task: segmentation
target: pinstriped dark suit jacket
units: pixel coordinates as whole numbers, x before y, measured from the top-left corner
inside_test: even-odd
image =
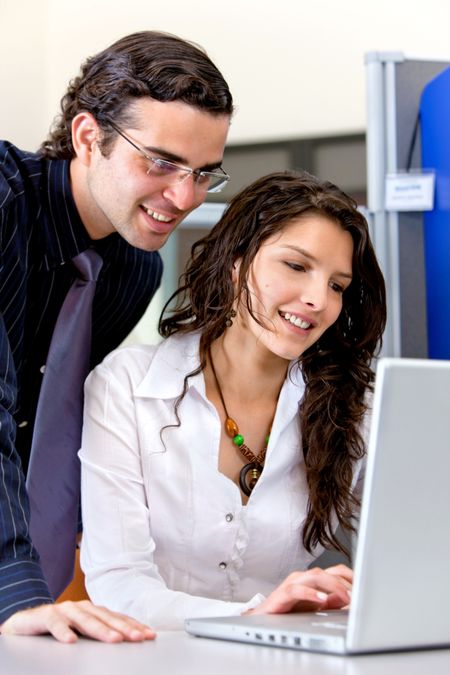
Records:
[[[34,154],[21,151],[9,143],[0,141],[0,623],[17,610],[50,601],[49,592],[27,530],[28,506],[24,485],[24,475],[28,462],[33,423],[42,374],[53,329],[60,308],[74,275],[70,259],[92,245],[77,212],[71,193],[69,179],[69,162],[64,160],[47,160]],[[162,271],[162,260],[157,252],[146,252],[133,248],[118,235],[114,234],[93,244],[104,260],[94,300],[91,366],[96,365],[125,338],[144,312],[159,285]]]

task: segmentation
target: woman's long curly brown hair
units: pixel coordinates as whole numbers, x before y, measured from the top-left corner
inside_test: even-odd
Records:
[[[164,102],[177,100],[215,115],[231,115],[233,111],[232,97],[227,84],[219,70],[200,46],[171,34],[154,31],[142,31],[125,36],[102,51],[86,60],[82,66],[80,75],[72,81],[61,101],[61,113],[49,135],[40,148],[41,153],[50,158],[70,159],[75,156],[71,132],[72,121],[79,112],[90,112],[97,121],[103,132],[101,150],[107,155],[115,133],[109,124],[110,119],[118,124],[130,122],[128,111],[130,103],[142,97],[148,97]]]
[[[374,376],[370,363],[380,347],[386,319],[385,283],[370,240],[367,223],[353,199],[329,182],[322,182],[307,172],[275,172],[258,180],[235,196],[218,223],[209,234],[192,246],[191,257],[178,289],[165,306],[160,323],[160,334],[165,336],[201,330],[199,371],[205,367],[210,346],[225,330],[224,318],[232,308],[237,297],[244,301],[254,320],[263,325],[262,319],[254,314],[247,282],[249,271],[256,254],[264,241],[281,230],[291,221],[305,214],[318,213],[333,219],[351,234],[353,241],[352,282],[343,294],[343,308],[336,322],[299,359],[306,387],[299,409],[302,445],[309,491],[309,506],[303,532],[303,543],[310,553],[317,544],[347,552],[333,533],[332,521],[334,513],[345,531],[353,531],[353,515],[358,502],[351,492],[354,463],[366,453],[361,433],[361,423],[367,408],[367,391],[372,389]],[[240,258],[239,278],[236,289],[232,282],[233,263]],[[187,379],[179,403],[187,389]]]

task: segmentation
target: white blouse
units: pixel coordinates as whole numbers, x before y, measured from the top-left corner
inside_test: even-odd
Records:
[[[132,616],[158,629],[181,628],[185,617],[238,614],[260,603],[290,572],[307,568],[323,549],[318,547],[312,556],[302,546],[302,528],[306,513],[308,494],[298,428],[298,404],[305,388],[299,367],[293,366],[282,388],[270,436],[264,470],[246,505],[242,506],[240,491],[236,484],[217,470],[221,424],[216,410],[206,397],[203,373],[189,378],[187,392],[179,407],[180,426],[166,426],[176,424],[174,404],[182,390],[185,376],[198,367],[199,334],[171,337],[157,346],[133,346],[114,351],[87,379],[83,436],[80,457],[82,464],[82,500],[84,529],[81,556],[88,592],[94,602]],[[354,487],[362,464],[355,468]]]

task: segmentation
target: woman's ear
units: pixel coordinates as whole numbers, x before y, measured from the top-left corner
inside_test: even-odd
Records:
[[[92,155],[95,147],[99,139],[100,129],[97,122],[92,114],[88,112],[80,112],[73,118],[71,128],[73,145],[76,156],[82,164],[89,166],[91,161]]]
[[[239,278],[239,274],[241,263],[241,258],[238,258],[238,259],[234,261],[232,269],[232,281],[234,286],[236,287],[238,283]]]

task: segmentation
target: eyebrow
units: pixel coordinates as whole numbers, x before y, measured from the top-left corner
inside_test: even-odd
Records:
[[[156,154],[169,161],[182,165],[189,166],[187,158],[174,154],[162,148],[157,147],[153,146],[139,146],[146,152],[150,154]],[[205,165],[194,170],[205,171],[210,171],[221,167],[223,161],[220,161]]]
[[[306,250],[294,245],[285,244],[283,247],[294,251],[302,255],[313,262],[318,262],[318,259]],[[338,271],[334,273],[336,277],[337,276],[352,280],[352,274]]]

